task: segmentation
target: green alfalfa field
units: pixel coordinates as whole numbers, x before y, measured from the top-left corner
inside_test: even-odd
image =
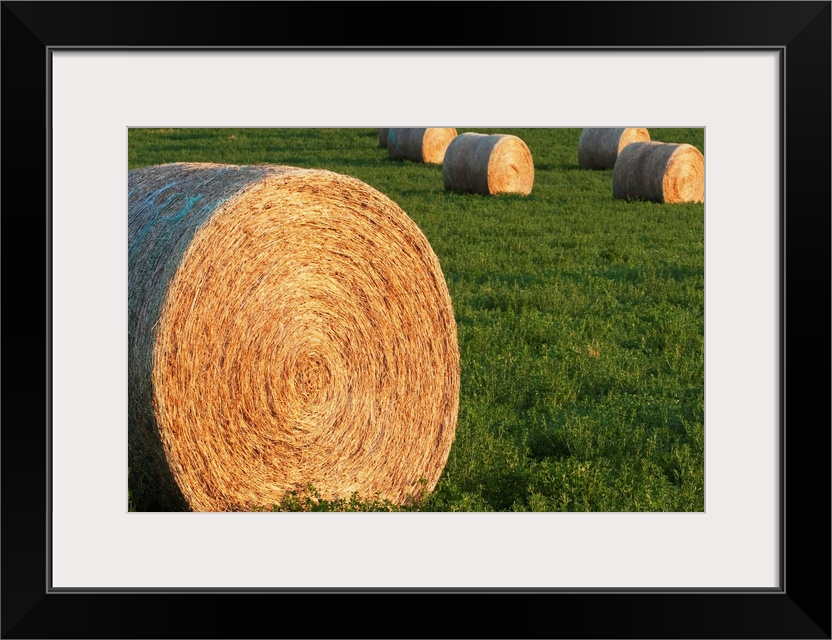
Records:
[[[637,511],[704,512],[704,205],[622,201],[612,197],[612,170],[585,170],[577,165],[578,128],[456,129],[460,132],[509,133],[525,141],[534,159],[534,186],[530,196],[461,194],[444,190],[440,165],[388,159],[374,128],[266,129],[139,129],[128,131],[129,168],[183,161],[246,164],[269,163],[330,170],[356,177],[393,199],[421,228],[439,259],[453,300],[461,359],[460,404],[455,442],[436,490],[403,508],[369,495],[331,502],[317,498],[313,486],[306,493],[289,495],[275,510],[562,511],[619,512]],[[652,140],[692,144],[704,153],[704,129],[649,129]]]

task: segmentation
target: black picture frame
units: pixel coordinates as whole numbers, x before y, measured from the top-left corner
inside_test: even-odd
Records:
[[[496,637],[643,638],[830,638],[830,297],[830,2],[485,2],[481,3],[235,2],[10,2],[2,2],[2,189],[4,334],[3,427],[0,434],[2,534],[2,638]],[[686,47],[705,50],[766,49],[779,51],[783,84],[781,103],[781,307],[781,585],[777,590],[576,591],[316,591],[289,593],[215,591],[204,592],[53,593],[48,584],[50,372],[50,111],[49,107],[50,51],[64,47],[94,50],[142,48],[458,48],[481,50],[496,48],[660,49]]]

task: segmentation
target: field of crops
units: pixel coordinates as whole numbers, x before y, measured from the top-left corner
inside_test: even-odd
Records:
[[[391,198],[418,224],[438,257],[449,288],[458,330],[461,370],[460,406],[455,440],[439,484],[416,507],[422,511],[704,511],[704,205],[629,202],[612,197],[612,169],[588,170],[578,166],[577,152],[580,128],[480,129],[476,132],[514,134],[526,142],[534,160],[534,186],[530,195],[489,196],[445,190],[440,165],[390,159],[378,142],[377,129],[221,129],[129,129],[129,168],[180,161],[243,164],[267,163],[325,169],[355,177]],[[301,494],[281,505],[286,509],[384,508],[367,496],[358,496],[347,504],[329,504]],[[704,129],[649,129],[652,140],[692,144],[704,153]]]

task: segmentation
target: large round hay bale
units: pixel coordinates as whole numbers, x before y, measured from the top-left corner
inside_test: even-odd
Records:
[[[624,148],[618,158],[613,171],[613,197],[628,200],[644,200],[662,203],[677,203],[704,202],[704,156],[695,146],[688,144],[677,144],[652,141],[633,143]]]
[[[446,150],[451,141],[457,136],[457,130],[453,128],[389,128],[387,136],[388,158],[393,159],[405,159],[417,162],[433,164],[442,164]]]
[[[470,132],[457,136],[448,147],[442,167],[444,187],[449,190],[490,195],[508,193],[527,195],[531,192],[534,181],[534,167],[531,153],[525,142],[517,136],[505,134],[486,134]]]
[[[630,143],[638,141],[650,141],[650,136],[647,128],[584,128],[581,133],[578,144],[578,160],[581,168],[592,169],[612,169],[621,150]]]
[[[455,434],[460,380],[457,335],[451,300],[439,262],[422,231],[392,200],[359,180],[327,171],[268,165],[248,166],[178,163],[129,171],[129,476],[134,499],[164,507],[216,512],[271,507],[289,492],[315,486],[322,498],[377,497],[399,503],[434,488],[444,467]]]
[[[378,128],[377,131],[378,138],[378,142],[379,146],[383,148],[387,148],[387,143],[389,128]]]

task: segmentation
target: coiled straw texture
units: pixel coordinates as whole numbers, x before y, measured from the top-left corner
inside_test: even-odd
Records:
[[[485,134],[470,132],[457,136],[448,147],[442,167],[443,182],[445,189],[455,191],[477,193],[484,195],[492,195],[504,193],[527,195],[531,192],[534,182],[534,166],[531,153],[525,142],[517,136],[502,134]]]
[[[457,136],[457,130],[453,128],[389,128],[387,134],[387,142],[388,158],[393,159],[404,159],[422,163],[437,164],[442,164],[446,150],[451,141]]]
[[[704,156],[695,146],[688,144],[677,144],[651,141],[632,143],[623,149],[615,165],[613,173],[613,196],[620,199],[653,201],[660,203],[683,203],[704,202]]]
[[[612,169],[621,150],[629,144],[638,141],[650,141],[650,136],[647,128],[584,128],[581,133],[578,145],[578,161],[581,168],[590,169]]]
[[[244,166],[180,163],[129,171],[129,460],[131,489],[159,496],[158,507],[203,511],[232,511],[271,507],[289,492],[313,485],[324,499],[377,496],[398,503],[435,487],[447,459],[456,429],[459,392],[459,356],[452,304],[438,259],[416,224],[390,199],[357,179],[326,171],[268,165]]]

